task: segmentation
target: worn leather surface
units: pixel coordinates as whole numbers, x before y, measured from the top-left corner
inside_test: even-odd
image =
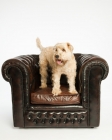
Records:
[[[55,105],[45,105],[30,103],[33,101],[32,94],[33,93],[34,94],[37,89],[39,92],[40,81],[39,66],[38,64],[39,60],[39,56],[37,55],[25,55],[16,57],[5,61],[2,67],[2,73],[3,77],[6,81],[10,82],[11,88],[12,99],[13,117],[14,126],[17,127],[95,127],[99,126],[100,118],[100,101],[101,87],[100,89],[101,81],[103,80],[107,77],[109,69],[107,62],[102,58],[98,56],[90,54],[75,54],[75,56],[77,63],[76,88],[80,95],[79,97],[80,99],[80,107],[76,104],[70,105],[61,105],[63,106]],[[73,125],[71,122],[67,125],[62,124],[62,122],[59,124],[54,123],[53,125],[49,124],[50,123],[45,124],[41,123],[38,125],[39,124],[34,124],[33,116],[28,118],[27,113],[28,115],[30,111],[35,113],[36,112],[41,111],[39,112],[48,111],[56,111],[56,113],[59,108],[60,112],[60,113],[66,110],[70,112],[70,113],[75,112],[79,115],[81,111],[86,112],[86,117],[82,124],[81,123],[77,123]],[[67,81],[65,76],[63,75],[61,78],[60,83],[63,85],[67,86]],[[51,73],[49,68],[48,71],[48,85],[51,85]]]
[[[58,105],[64,105],[75,104],[79,104],[80,102],[80,97],[79,93],[78,95],[71,94],[68,92],[68,88],[66,86],[62,86],[61,88],[62,92],[61,94],[57,96],[53,96],[52,91],[52,87],[48,87],[44,89],[37,89],[37,91],[33,93],[31,93],[31,103],[34,104],[43,104]]]

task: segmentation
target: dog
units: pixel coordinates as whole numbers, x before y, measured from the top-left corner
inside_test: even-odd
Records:
[[[55,97],[56,96],[60,94],[61,94],[60,83],[60,78],[62,74],[66,75],[67,76],[67,80],[69,85],[69,92],[72,94],[78,94],[78,93],[75,87],[76,69],[76,62],[75,57],[73,53],[73,46],[69,43],[58,43],[54,46],[47,47],[45,48],[42,46],[39,38],[36,39],[36,43],[38,47],[39,49],[40,47],[41,52],[39,56],[40,76],[41,74],[41,84],[40,88],[46,88],[47,86],[47,70],[48,66],[50,66],[52,70],[52,78],[53,84],[52,93]]]

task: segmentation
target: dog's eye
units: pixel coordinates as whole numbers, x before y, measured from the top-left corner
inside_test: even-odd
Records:
[[[54,50],[57,51],[57,49]]]
[[[64,52],[66,52],[66,50],[64,49],[61,50]]]

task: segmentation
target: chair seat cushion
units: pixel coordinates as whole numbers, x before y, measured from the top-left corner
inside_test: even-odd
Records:
[[[68,91],[68,87],[62,86],[64,87],[61,87],[62,92],[61,94],[57,96],[53,96],[52,91],[52,87],[48,87],[44,89],[37,89],[35,92],[31,93],[31,103],[34,104],[43,104],[58,105],[65,105],[76,104],[80,104],[80,96],[79,94],[75,95],[76,94],[70,94]]]

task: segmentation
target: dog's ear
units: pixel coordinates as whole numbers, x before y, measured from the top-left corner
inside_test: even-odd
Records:
[[[69,43],[67,41],[67,46],[69,49],[69,51],[70,49],[72,53],[73,49],[73,46]]]

